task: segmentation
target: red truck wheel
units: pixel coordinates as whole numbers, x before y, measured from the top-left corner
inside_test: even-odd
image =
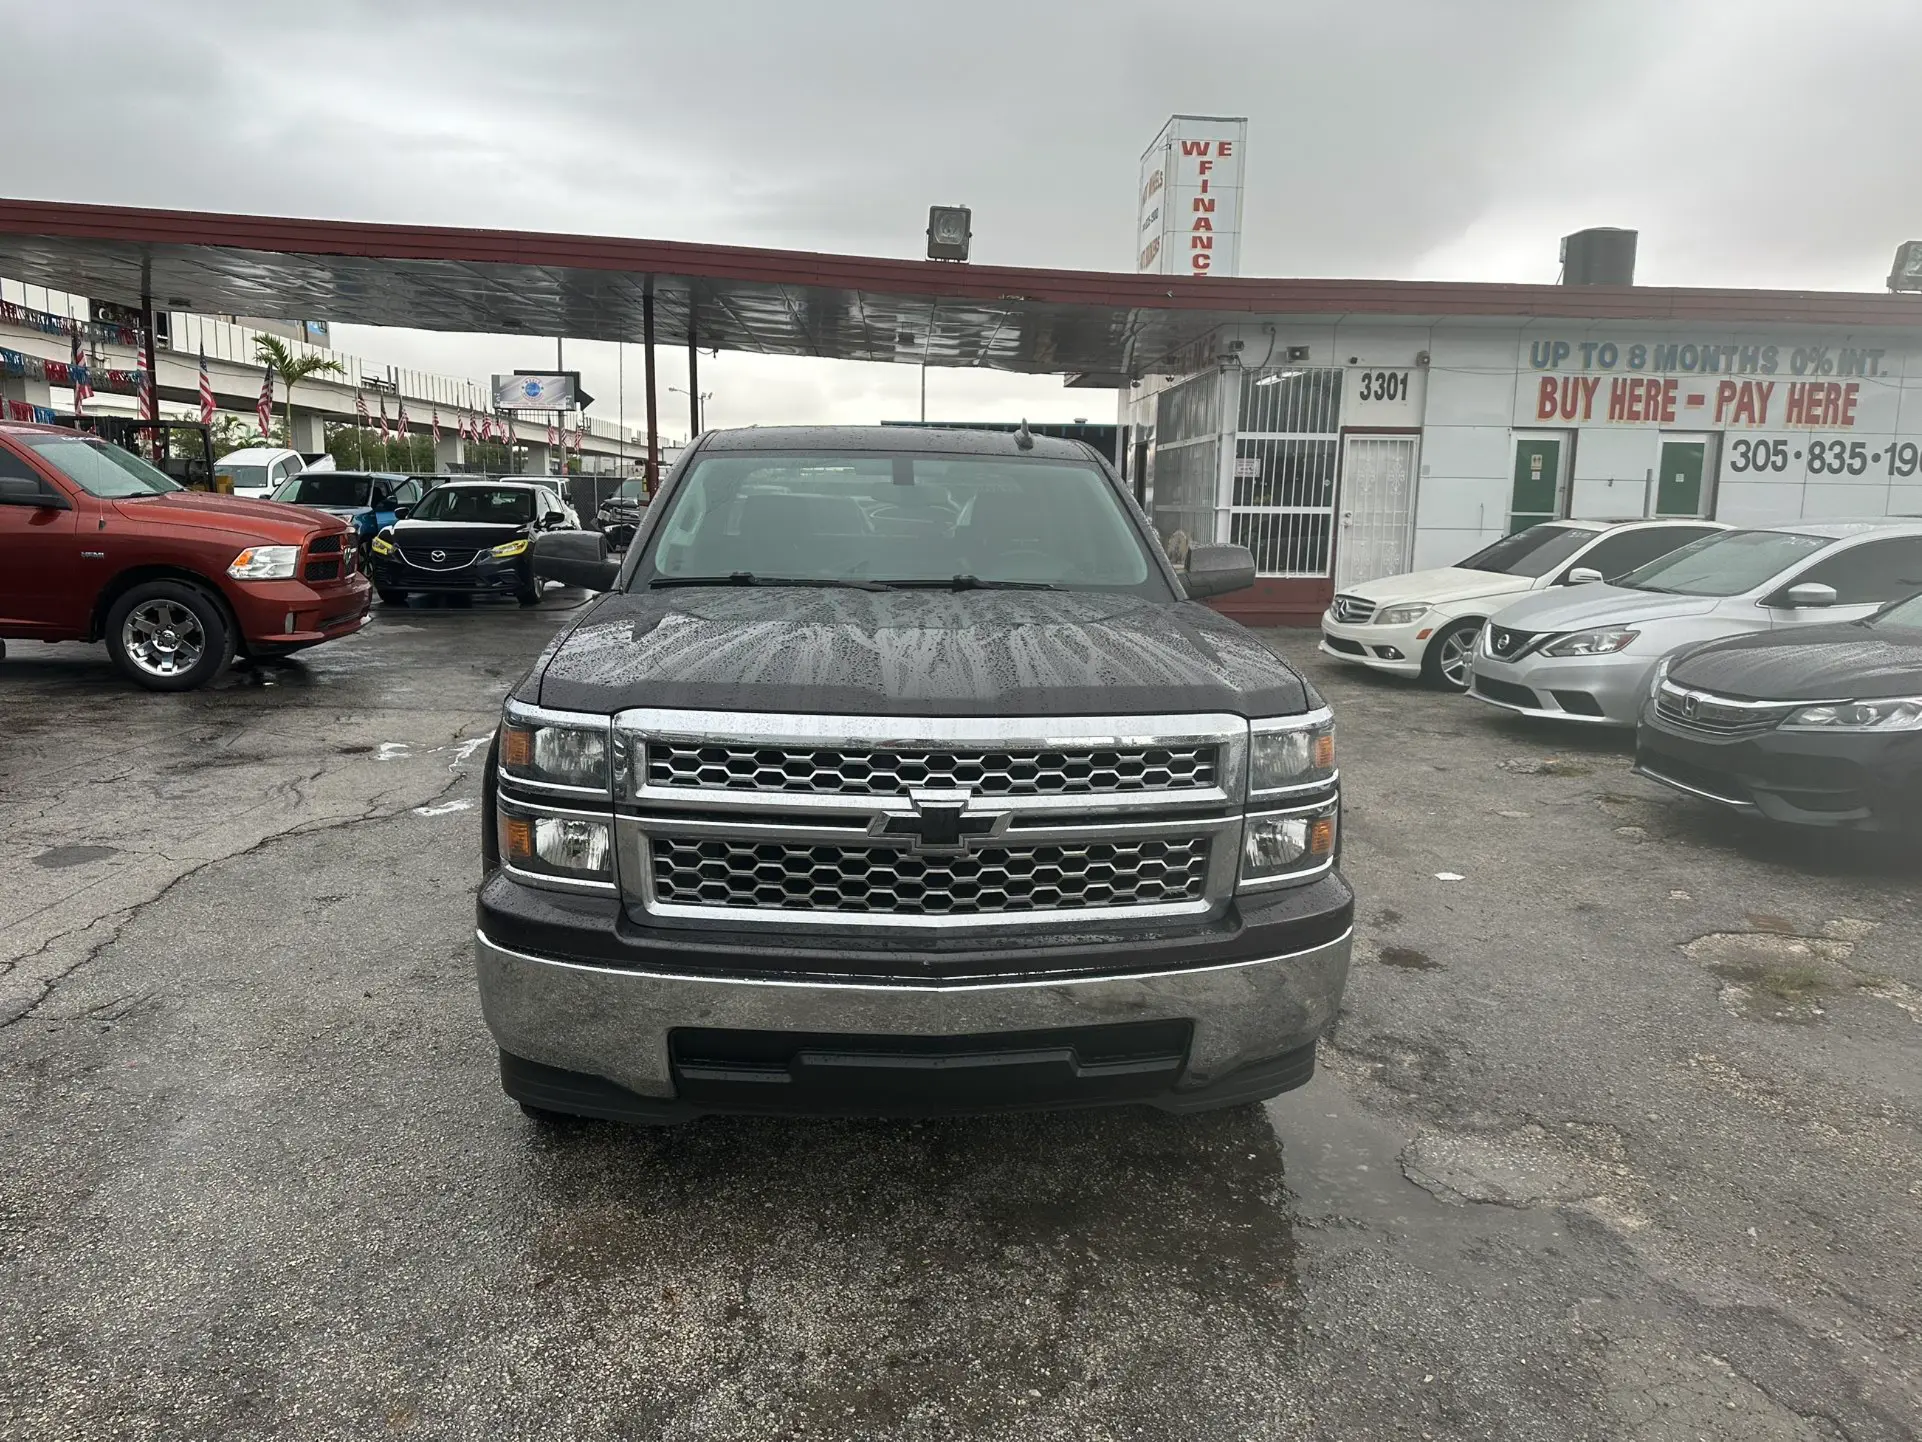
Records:
[[[158,580],[135,585],[115,601],[108,614],[104,637],[110,654],[122,673],[142,686],[157,691],[186,691],[206,684],[231,662],[237,645],[234,630],[218,600],[199,588],[180,581]]]

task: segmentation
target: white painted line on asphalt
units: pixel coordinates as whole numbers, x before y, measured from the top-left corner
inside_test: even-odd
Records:
[[[384,742],[379,744],[375,756],[375,760],[381,762],[396,760],[406,758],[410,753],[410,747],[408,743],[395,742]]]
[[[470,809],[474,804],[473,799],[459,799],[436,805],[429,805],[413,808],[414,814],[424,817],[436,817]]]

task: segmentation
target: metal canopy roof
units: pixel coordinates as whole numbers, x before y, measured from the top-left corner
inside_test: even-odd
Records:
[[[1108,384],[1171,367],[1173,355],[1221,325],[1259,320],[1653,321],[1673,328],[1796,325],[1843,329],[1922,326],[1922,306],[1911,297],[1854,293],[1161,276],[989,266],[559,234],[391,225],[154,210],[0,199],[0,274],[105,300],[182,310],[449,330],[637,341],[642,337],[642,294],[653,290],[659,341],[762,353],[1083,375]]]

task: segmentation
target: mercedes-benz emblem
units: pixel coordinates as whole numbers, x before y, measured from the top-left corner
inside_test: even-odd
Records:
[[[437,562],[445,561],[447,553],[443,550],[435,549],[430,554],[431,559]]]

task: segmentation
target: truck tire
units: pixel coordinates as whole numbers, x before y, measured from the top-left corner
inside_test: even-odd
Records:
[[[517,587],[514,593],[517,600],[522,607],[534,607],[541,604],[543,584],[540,578],[529,576],[523,584]]]
[[[106,617],[105,640],[110,655],[121,672],[146,689],[169,692],[187,691],[206,684],[227,667],[235,654],[237,638],[223,605],[209,591],[184,581],[164,579],[136,584],[115,601]]]
[[[1422,659],[1422,677],[1425,682],[1437,688],[1457,692],[1466,692],[1468,685],[1468,662],[1481,621],[1469,618],[1451,623],[1433,637]]]

